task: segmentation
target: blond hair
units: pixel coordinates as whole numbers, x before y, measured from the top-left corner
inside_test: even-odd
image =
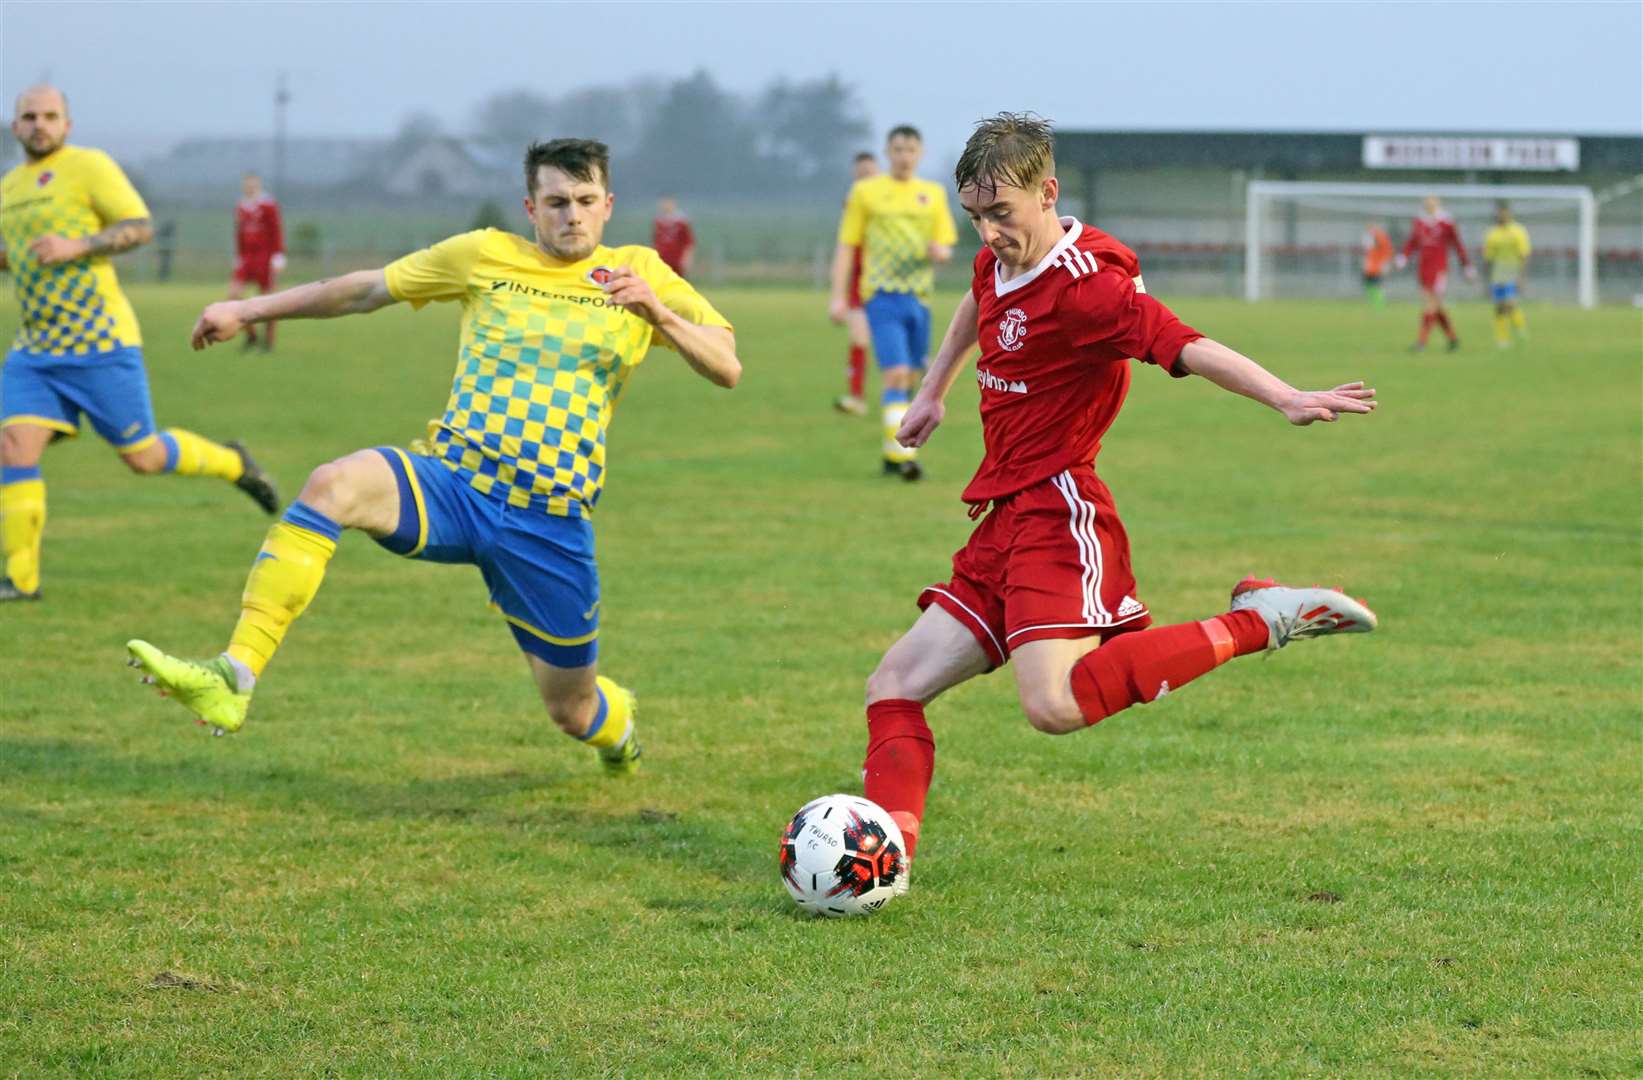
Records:
[[[956,188],[1011,186],[1025,189],[1032,188],[1054,172],[1054,137],[1050,122],[1035,114],[1002,112],[977,122],[955,168]]]

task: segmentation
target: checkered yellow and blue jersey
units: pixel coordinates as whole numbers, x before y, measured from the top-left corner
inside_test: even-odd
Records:
[[[957,237],[944,189],[937,183],[916,177],[905,181],[883,174],[857,181],[850,190],[838,234],[838,243],[863,248],[863,261],[861,292],[864,298],[878,292],[900,292],[925,297],[933,290],[933,269],[928,256],[929,244],[954,245]]]
[[[1515,220],[1504,225],[1498,224],[1487,230],[1484,243],[1484,259],[1489,263],[1491,283],[1500,284],[1516,281],[1520,275],[1525,260],[1531,252],[1531,246],[1526,229]]]
[[[95,234],[116,221],[150,217],[147,206],[118,165],[103,151],[66,145],[41,160],[21,163],[0,178],[0,230],[21,308],[21,326],[12,347],[53,356],[91,356],[142,344],[138,323],[107,255],[45,267],[28,250],[33,241],[52,234],[74,239]]]
[[[451,394],[444,416],[428,425],[434,455],[476,489],[511,505],[561,516],[585,517],[597,502],[606,476],[606,427],[627,380],[653,343],[673,347],[648,321],[606,301],[601,284],[615,268],[629,267],[646,280],[662,303],[692,323],[729,328],[731,324],[649,247],[599,247],[581,262],[561,263],[521,236],[487,228],[456,236],[391,263],[384,272],[391,296],[419,307],[430,301],[457,301],[463,306],[459,353]]]

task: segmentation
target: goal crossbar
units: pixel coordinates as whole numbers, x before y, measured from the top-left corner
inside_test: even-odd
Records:
[[[1597,300],[1596,263],[1596,226],[1597,202],[1590,187],[1575,185],[1511,185],[1329,182],[1325,181],[1256,181],[1249,182],[1246,193],[1245,298],[1252,303],[1261,299],[1260,261],[1265,200],[1275,197],[1392,197],[1416,199],[1433,194],[1438,197],[1522,200],[1566,201],[1577,206],[1579,217],[1578,270],[1578,302],[1583,309],[1595,307]]]

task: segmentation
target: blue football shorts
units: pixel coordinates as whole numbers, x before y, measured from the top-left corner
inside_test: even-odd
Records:
[[[490,592],[491,606],[503,616],[522,650],[560,668],[588,666],[596,660],[600,599],[592,525],[588,519],[557,516],[513,506],[474,489],[438,459],[390,447],[378,449],[399,482],[400,520],[394,533],[376,540],[397,555],[433,562],[476,565]]]
[[[1515,301],[1518,295],[1518,287],[1516,282],[1504,282],[1491,285],[1492,300],[1497,304]]]
[[[78,356],[55,356],[17,348],[9,352],[0,371],[0,425],[36,424],[70,436],[78,434],[84,416],[98,434],[122,453],[138,450],[155,438],[156,427],[141,347],[127,346],[106,353]]]
[[[928,307],[913,293],[879,291],[864,303],[863,308],[868,322],[877,364],[882,369],[905,367],[923,368],[928,355],[931,335],[931,315]]]

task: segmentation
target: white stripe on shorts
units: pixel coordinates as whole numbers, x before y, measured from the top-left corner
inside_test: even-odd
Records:
[[[980,616],[950,592],[934,586],[928,586],[925,591],[938,594],[948,598],[974,620],[975,624],[981,628],[992,642],[999,656],[1007,658],[1008,654],[986,623]]]
[[[1111,623],[1111,617],[1102,604],[1100,594],[1103,572],[1102,555],[1098,536],[1095,529],[1095,506],[1080,494],[1070,473],[1064,471],[1053,478],[1053,483],[1068,504],[1070,512],[1069,528],[1079,548],[1082,566],[1083,618],[1091,623],[1106,624]]]

